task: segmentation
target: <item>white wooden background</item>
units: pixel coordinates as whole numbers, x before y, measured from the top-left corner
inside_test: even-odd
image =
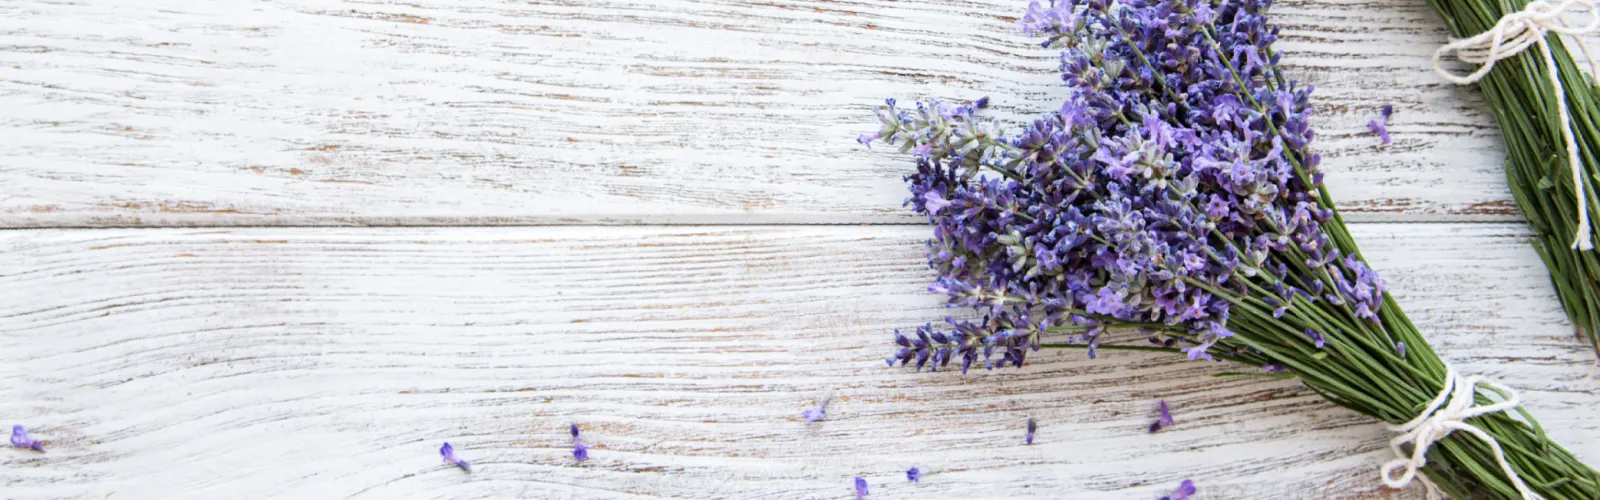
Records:
[[[943,317],[920,252],[928,231],[899,207],[908,159],[855,145],[882,97],[994,98],[997,116],[1019,121],[1058,99],[1054,53],[1036,47],[1012,27],[1022,0],[601,0],[595,1],[11,0],[0,2],[0,228],[0,367],[0,424],[27,424],[49,453],[0,449],[0,498],[848,498],[852,476],[868,477],[875,498],[1156,498],[1191,477],[1205,498],[1411,498],[1376,481],[1387,435],[1380,425],[1329,404],[1292,381],[1210,377],[1229,368],[1146,353],[1109,352],[1090,362],[1078,350],[1036,356],[1025,369],[966,375],[887,369],[888,332]],[[1292,72],[1317,86],[1318,147],[1358,240],[1437,349],[1464,370],[1487,373],[1521,390],[1547,429],[1580,456],[1600,463],[1600,367],[1564,320],[1504,184],[1498,133],[1476,89],[1442,86],[1427,63],[1445,31],[1421,1],[1286,0],[1273,7]],[[1394,143],[1382,148],[1363,126],[1382,104],[1395,104]],[[806,427],[797,414],[829,387],[838,395],[825,421]],[[447,439],[475,466],[470,476],[440,463],[436,448]],[[1171,402],[1178,425],[1149,435],[1157,399]],[[567,424],[582,426],[592,460],[572,462]],[[951,470],[910,485],[902,473],[910,465],[944,465]],[[1020,444],[1029,415],[1042,424],[1036,446]]]

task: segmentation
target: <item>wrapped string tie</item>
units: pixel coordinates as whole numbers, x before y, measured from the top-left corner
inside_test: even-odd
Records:
[[[1390,440],[1390,447],[1398,458],[1385,463],[1380,470],[1383,482],[1391,488],[1404,488],[1413,478],[1422,480],[1430,499],[1443,497],[1438,486],[1419,472],[1427,464],[1426,453],[1432,445],[1455,431],[1462,431],[1476,436],[1490,447],[1500,467],[1511,483],[1524,499],[1535,500],[1542,498],[1531,490],[1510,465],[1499,443],[1483,430],[1465,421],[1470,418],[1488,414],[1513,410],[1520,405],[1520,395],[1513,389],[1478,376],[1462,377],[1453,366],[1448,365],[1444,385],[1437,397],[1414,419],[1403,424],[1387,426],[1391,430],[1402,434]],[[1485,406],[1474,406],[1478,386],[1487,388],[1501,395],[1505,401]],[[1413,451],[1409,457],[1403,452],[1401,445],[1413,442]],[[1400,470],[1398,477],[1393,474]]]
[[[1582,175],[1582,165],[1571,118],[1555,59],[1546,39],[1547,32],[1576,37],[1600,30],[1600,11],[1595,0],[1567,0],[1557,3],[1545,0],[1536,0],[1528,3],[1524,10],[1503,16],[1492,29],[1469,38],[1455,39],[1436,50],[1433,56],[1434,69],[1442,77],[1458,85],[1474,84],[1488,74],[1499,60],[1514,57],[1531,46],[1538,45],[1544,57],[1554,91],[1575,192],[1574,197],[1579,220],[1572,248],[1585,251],[1594,249]],[[1464,76],[1451,73],[1443,68],[1440,58],[1452,52],[1462,61],[1479,65],[1478,69]],[[1565,12],[1579,6],[1587,7],[1590,23],[1574,27],[1561,18]],[[1581,38],[1578,43],[1593,73],[1598,66]]]

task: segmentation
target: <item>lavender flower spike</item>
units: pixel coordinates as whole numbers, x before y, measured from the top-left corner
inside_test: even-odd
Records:
[[[824,418],[826,414],[826,407],[830,401],[832,396],[832,391],[830,389],[824,391],[818,401],[817,406],[807,409],[802,412],[802,417],[806,419],[807,424],[811,424]]]
[[[588,456],[587,447],[581,444],[579,436],[580,432],[578,427],[574,424],[570,424],[570,432],[573,439],[574,448],[573,453],[575,460],[582,461],[587,460]]]
[[[860,477],[854,477],[854,485],[856,493],[856,500],[863,500],[868,494],[868,484],[866,480]]]
[[[1034,418],[1030,417],[1027,422],[1025,440],[1025,444],[1029,445],[1033,444],[1037,428],[1037,424]]]
[[[459,459],[453,453],[453,447],[450,443],[445,442],[439,451],[445,462],[450,463],[458,467],[464,471],[470,472],[469,464],[467,461]]]
[[[25,429],[22,425],[14,425],[11,437],[10,442],[14,447],[31,449],[39,452],[43,452],[42,441],[30,439]]]
[[[1160,400],[1159,404],[1160,410],[1160,418],[1149,426],[1149,432],[1154,433],[1165,427],[1173,425],[1174,421],[1170,413],[1168,405],[1164,400]]]
[[[1380,117],[1369,120],[1368,125],[1369,129],[1380,136],[1383,145],[1387,145],[1392,141],[1386,127],[1389,119],[1393,112],[1393,105],[1385,105],[1382,109],[1382,113]]]
[[[1197,490],[1192,480],[1185,479],[1180,485],[1180,487],[1171,494],[1167,496],[1161,497],[1161,500],[1188,500],[1190,496],[1195,494]]]

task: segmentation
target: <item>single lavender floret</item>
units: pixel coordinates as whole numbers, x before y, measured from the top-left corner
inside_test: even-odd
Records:
[[[1380,116],[1370,120],[1367,124],[1370,130],[1374,133],[1379,135],[1383,144],[1388,145],[1391,141],[1391,137],[1387,129],[1387,124],[1389,119],[1393,112],[1393,105],[1384,105]]]
[[[1180,486],[1169,495],[1160,498],[1162,500],[1188,500],[1190,496],[1195,495],[1197,490],[1192,480],[1185,479]]]
[[[1305,335],[1313,341],[1315,346],[1319,349],[1324,347],[1326,343],[1326,337],[1320,333],[1310,329],[1305,329]]]
[[[453,447],[450,443],[445,442],[439,451],[443,458],[444,462],[452,464],[464,471],[470,472],[469,464],[468,461],[459,459],[455,456]]]
[[[30,439],[25,429],[22,425],[14,425],[10,439],[12,446],[20,448],[25,448],[40,452],[44,451],[42,447],[42,441]]]
[[[854,486],[857,500],[861,500],[868,496],[868,484],[866,480],[860,477],[854,477]]]
[[[816,406],[802,411],[802,417],[806,419],[806,424],[811,424],[826,417],[826,407],[831,400],[832,390],[825,390],[819,398]],[[894,360],[890,360],[891,366]]]
[[[1164,400],[1160,400],[1159,405],[1160,417],[1149,426],[1149,432],[1154,433],[1166,427],[1173,425],[1174,421],[1170,413],[1168,405]]]
[[[922,475],[922,471],[917,467],[913,466],[907,470],[906,475],[908,481],[913,482],[919,482]]]
[[[580,440],[580,433],[579,428],[574,424],[570,424],[570,433],[573,439],[574,448],[572,453],[575,459],[579,461],[583,461],[588,459],[588,448],[582,444]]]
[[[1397,356],[1402,359],[1406,359],[1407,350],[1406,346],[1404,342],[1397,342],[1395,348]]]

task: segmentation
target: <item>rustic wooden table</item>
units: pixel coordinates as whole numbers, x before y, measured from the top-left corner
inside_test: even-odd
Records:
[[[420,0],[405,3],[322,0],[0,1],[0,228],[0,356],[0,424],[28,424],[49,453],[0,450],[0,498],[847,498],[854,475],[869,479],[874,498],[1154,498],[1192,477],[1205,498],[1362,498],[1417,495],[1384,489],[1376,478],[1389,434],[1381,425],[1329,404],[1293,381],[1210,377],[1228,367],[1148,353],[1108,352],[1092,362],[1076,350],[1032,357],[1028,368],[962,375],[885,368],[889,332],[943,317],[920,251],[929,230],[900,206],[907,158],[863,149],[852,138],[872,128],[871,108],[885,97],[994,98],[995,115],[1013,121],[1053,107],[1059,96],[1055,57],[1013,28],[1021,0],[631,0],[558,1]],[[1273,9],[1291,72],[1316,86],[1318,142],[1335,193],[1364,249],[1437,349],[1463,370],[1486,373],[1521,390],[1547,430],[1591,462],[1600,461],[1600,368],[1564,319],[1503,181],[1500,137],[1477,90],[1441,84],[1427,59],[1446,33],[1422,1],[1285,0]],[[1363,125],[1383,104],[1395,104],[1394,143],[1382,147]],[[798,416],[826,388],[837,392],[826,421],[807,427]],[[436,449],[446,439],[476,466],[470,475],[441,464]],[[1171,402],[1178,425],[1149,435],[1157,398]],[[583,426],[592,459],[572,461],[568,423]],[[904,468],[938,463],[950,469],[914,485],[903,480]],[[1037,445],[1021,444],[1023,421],[1042,422]]]

